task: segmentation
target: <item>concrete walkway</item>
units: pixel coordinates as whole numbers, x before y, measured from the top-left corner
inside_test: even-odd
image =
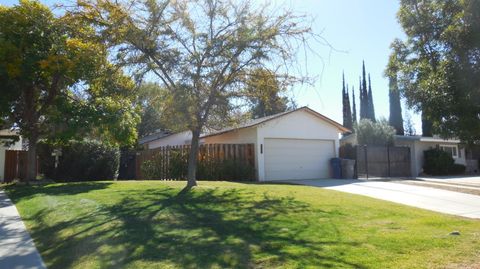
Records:
[[[318,187],[367,196],[406,205],[443,213],[455,215],[470,218],[475,218],[480,219],[480,196],[445,190],[426,187],[387,182],[375,181],[347,180],[338,180],[327,179],[323,180],[301,180],[289,181],[290,183],[306,185]]]
[[[46,268],[23,222],[20,217],[16,208],[4,192],[3,190],[0,190],[0,268],[11,269]]]

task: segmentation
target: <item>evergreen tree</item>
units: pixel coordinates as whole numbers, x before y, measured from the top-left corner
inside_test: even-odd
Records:
[[[361,105],[363,108],[363,114],[361,115],[361,119],[369,119],[369,102],[367,85],[366,81],[366,77],[365,64],[363,60],[362,65],[362,70],[361,87],[362,101],[363,101]]]
[[[353,102],[352,107],[352,125],[358,124],[357,123],[357,119],[356,104],[354,88],[352,85],[352,104]]]
[[[400,98],[400,93],[398,87],[397,78],[396,74],[389,75],[389,108],[390,112],[389,117],[389,124],[395,128],[397,135],[404,135],[404,128]]]
[[[348,92],[348,87],[346,87],[344,74],[342,74],[342,95],[343,115],[343,125],[347,128],[352,129],[352,117]]]
[[[348,84],[347,84],[345,93],[346,105],[346,124],[344,124],[345,127],[351,130],[353,129],[352,114],[350,103],[349,92],[348,88]]]
[[[368,118],[372,120],[374,122],[376,121],[375,117],[375,113],[373,99],[372,91],[371,87],[371,83],[370,74],[368,74],[368,107],[367,114]]]
[[[359,77],[359,90],[360,108],[360,116],[359,120],[364,119],[365,117],[365,105],[364,94],[362,88],[361,77]]]

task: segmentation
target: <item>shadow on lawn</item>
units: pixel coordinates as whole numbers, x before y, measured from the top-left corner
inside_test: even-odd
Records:
[[[38,224],[33,229],[32,235],[45,260],[51,268],[66,268],[71,267],[82,258],[100,261],[100,268],[141,267],[158,267],[158,263],[174,265],[180,268],[233,268],[278,267],[287,262],[296,267],[314,266],[323,267],[350,267],[361,268],[362,266],[347,262],[327,248],[338,247],[352,247],[353,243],[342,242],[339,233],[328,224],[329,214],[337,214],[313,209],[307,204],[288,197],[275,197],[264,194],[262,198],[248,190],[234,188],[225,190],[215,189],[195,189],[188,192],[178,193],[178,189],[153,188],[141,190],[119,190],[121,201],[110,205],[102,204],[73,219],[68,219],[52,224],[48,219],[50,214],[58,214],[54,208],[45,209],[30,217]],[[320,222],[324,219],[328,236],[316,238],[304,233],[313,222]],[[315,210],[316,219],[308,219],[312,210]],[[306,219],[291,219],[302,215]]]

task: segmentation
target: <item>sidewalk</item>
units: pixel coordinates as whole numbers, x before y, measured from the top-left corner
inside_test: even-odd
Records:
[[[0,190],[0,268],[17,269],[25,269],[36,268],[41,269],[46,268],[23,222],[20,217],[16,208],[3,190]]]

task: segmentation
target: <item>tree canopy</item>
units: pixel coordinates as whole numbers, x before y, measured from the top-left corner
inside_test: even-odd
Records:
[[[422,118],[425,123],[431,122],[433,131],[445,137],[457,137],[466,141],[480,140],[480,12],[480,1],[474,0],[457,1],[453,0],[428,0],[424,1],[408,0],[402,0],[398,14],[398,19],[407,37],[404,41],[398,39],[393,42],[392,54],[396,63],[395,68],[398,68],[398,80],[399,88],[406,98],[408,105],[422,112]],[[430,128],[422,128],[425,133]]]
[[[360,145],[375,145],[382,146],[393,145],[394,141],[395,129],[389,125],[387,120],[381,118],[378,122],[374,122],[368,119],[362,119],[355,127],[355,131],[357,139],[357,143]]]
[[[185,0],[173,1],[131,1],[88,0],[80,2],[77,10],[71,13],[81,16],[95,27],[99,36],[106,39],[113,51],[117,52],[117,59],[120,64],[127,64],[134,68],[139,78],[146,74],[153,74],[167,91],[177,117],[181,117],[192,134],[192,139],[188,170],[188,186],[196,186],[196,162],[199,137],[202,130],[215,115],[223,115],[231,110],[232,101],[240,97],[244,74],[256,68],[264,68],[286,73],[290,69],[281,67],[289,66],[296,61],[296,51],[311,35],[311,30],[304,16],[298,16],[287,10],[271,10],[267,4],[254,4],[247,1],[229,1],[211,0],[189,1]]]
[[[107,51],[105,46],[95,38],[91,29],[79,23],[70,16],[56,16],[46,7],[36,1],[21,0],[19,4],[12,7],[0,7],[0,93],[0,116],[4,126],[19,129],[21,135],[28,139],[28,160],[29,164],[28,179],[34,179],[36,175],[36,143],[41,138],[52,138],[62,140],[74,137],[82,137],[86,135],[101,136],[103,141],[114,143],[134,143],[136,139],[135,128],[137,117],[131,98],[133,89],[133,82],[107,60]]]

